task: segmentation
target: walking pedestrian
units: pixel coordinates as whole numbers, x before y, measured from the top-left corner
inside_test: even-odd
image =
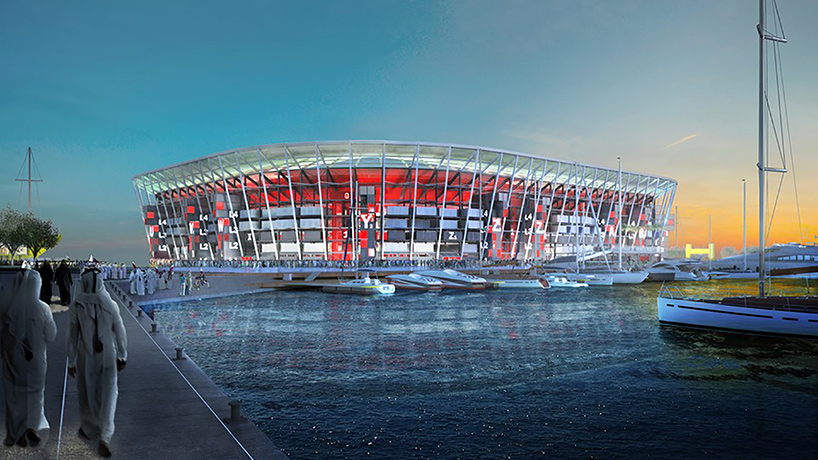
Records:
[[[73,283],[72,276],[65,260],[62,260],[55,273],[55,278],[60,294],[60,305],[67,306],[70,302],[70,294]]]
[[[187,285],[186,280],[186,276],[184,272],[180,272],[180,296],[185,296],[186,294]]]
[[[52,288],[52,283],[54,279],[54,273],[50,263],[46,260],[38,269],[42,283],[40,293],[40,299],[47,304],[50,304],[53,293]]]
[[[44,412],[44,392],[47,363],[46,350],[47,343],[55,340],[57,329],[49,307],[39,299],[41,287],[41,281],[39,273],[33,270],[22,270],[16,274],[12,288],[0,302],[0,350],[2,354],[2,371],[6,409],[5,414],[6,435],[4,444],[9,447],[15,443],[25,448],[27,445],[36,446],[40,443],[39,431],[49,428]]]
[[[69,310],[68,345],[68,374],[77,379],[77,396],[80,410],[81,426],[77,435],[84,439],[98,439],[98,453],[103,457],[110,457],[111,453],[109,444],[114,432],[114,418],[118,393],[118,373],[125,368],[127,357],[127,339],[123,322],[117,305],[106,290],[98,269],[91,268],[82,273],[79,292]]]

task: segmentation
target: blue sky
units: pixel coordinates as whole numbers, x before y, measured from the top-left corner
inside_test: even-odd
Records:
[[[482,145],[610,166],[621,156],[625,168],[673,177],[680,182],[676,203],[682,214],[682,241],[706,244],[708,214],[713,214],[717,245],[737,245],[741,227],[741,177],[747,177],[751,218],[756,184],[757,3],[753,1],[645,1],[273,2],[262,1],[228,2],[26,2],[13,0],[0,3],[0,203],[25,208],[25,195],[14,180],[28,145],[34,149],[45,182],[39,186],[39,214],[54,220],[63,232],[63,243],[48,254],[145,261],[147,252],[130,178],[138,173],[227,149],[275,142],[350,139],[394,139]],[[789,42],[783,52],[803,224],[812,235],[818,234],[818,189],[809,179],[817,177],[818,57],[813,48],[818,41],[818,2],[781,0],[779,7]],[[789,181],[772,235],[779,241],[798,239]]]

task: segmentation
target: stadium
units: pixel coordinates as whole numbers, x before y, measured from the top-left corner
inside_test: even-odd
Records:
[[[378,141],[340,141],[278,144],[230,150],[137,175],[132,180],[143,223],[151,259],[198,260],[324,260],[331,261],[404,260],[545,261],[566,255],[621,251],[628,257],[647,257],[663,253],[665,227],[678,183],[668,178],[483,147],[412,142]]]

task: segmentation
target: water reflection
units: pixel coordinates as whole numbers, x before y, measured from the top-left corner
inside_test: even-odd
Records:
[[[753,444],[797,437],[808,439],[818,423],[818,379],[818,345],[810,342],[728,336],[707,332],[660,328],[656,320],[656,284],[627,287],[509,293],[491,292],[432,293],[372,298],[316,293],[288,292],[169,305],[156,312],[157,321],[224,390],[245,400],[248,415],[294,458],[359,458],[369,454],[381,458],[470,458],[529,457],[543,451],[562,457],[704,455],[700,445],[685,440],[725,444],[727,452],[757,455],[766,452]],[[741,434],[728,441],[714,434],[724,426],[741,432],[743,424],[758,428],[752,436]],[[818,439],[798,444],[802,454],[818,453]],[[792,416],[813,421],[793,426]],[[743,410],[754,406],[766,408],[758,413]],[[767,418],[778,423],[771,431]]]

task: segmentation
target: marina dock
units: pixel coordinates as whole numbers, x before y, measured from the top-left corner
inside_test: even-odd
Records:
[[[176,360],[176,345],[159,331],[152,334],[150,317],[139,315],[137,306],[128,306],[130,298],[123,299],[108,281],[108,290],[118,302],[128,336],[128,365],[119,375],[119,396],[115,422],[116,431],[110,444],[114,458],[127,459],[283,459],[287,458],[259,428],[248,420],[231,421],[230,397],[222,392],[200,369],[192,360],[183,355],[183,359]],[[77,434],[80,425],[75,379],[68,377],[66,387],[66,335],[69,313],[62,307],[52,305],[58,332],[56,340],[49,345],[45,395],[45,412],[51,428],[41,432],[42,442],[38,448],[2,447],[2,457],[8,459],[78,459],[97,458],[96,443],[80,439]],[[60,437],[60,418],[64,395],[65,395],[62,432]]]

